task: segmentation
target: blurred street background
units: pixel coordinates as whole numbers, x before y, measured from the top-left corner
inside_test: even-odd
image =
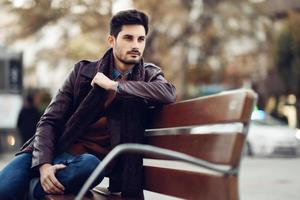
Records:
[[[109,28],[108,24],[111,16],[121,10],[133,8],[144,10],[150,17],[150,30],[144,55],[146,61],[152,62],[163,68],[165,75],[177,88],[177,100],[183,100],[239,88],[250,88],[258,93],[259,98],[253,114],[243,158],[241,162],[240,195],[242,200],[281,200],[285,199],[292,200],[300,199],[300,176],[298,172],[300,164],[300,18],[300,0],[150,0],[4,0],[0,0],[0,170],[9,161],[34,130],[37,119],[44,111],[53,96],[57,91],[76,62],[80,60],[98,60],[108,47],[106,40]]]

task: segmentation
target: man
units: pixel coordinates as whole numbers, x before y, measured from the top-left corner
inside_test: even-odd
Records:
[[[32,191],[28,193],[38,199],[43,199],[46,194],[62,194],[77,193],[85,181],[100,162],[103,157],[109,152],[110,148],[122,143],[131,142],[141,142],[145,126],[147,108],[151,105],[167,104],[175,101],[175,87],[165,80],[161,70],[154,65],[144,63],[142,57],[146,42],[146,36],[148,32],[148,17],[142,12],[135,10],[128,10],[117,13],[110,21],[110,34],[108,38],[108,42],[111,48],[107,51],[101,59],[95,62],[83,61],[77,63],[56,96],[52,100],[38,124],[35,136],[25,143],[20,152],[0,173],[0,197],[4,199],[22,199],[28,189],[30,179]],[[135,196],[140,197],[142,192],[141,157],[137,156],[123,156],[113,164],[109,173],[110,179],[109,191],[114,192],[122,192],[123,196]],[[93,126],[101,127],[102,133],[93,131]],[[97,185],[103,178],[103,174],[93,185]]]
[[[17,124],[17,128],[19,132],[22,139],[23,144],[24,143],[34,135],[35,133],[36,126],[41,116],[39,111],[37,107],[36,107],[34,103],[34,99],[32,95],[30,94],[26,96],[26,97],[24,100],[24,104],[18,116]]]

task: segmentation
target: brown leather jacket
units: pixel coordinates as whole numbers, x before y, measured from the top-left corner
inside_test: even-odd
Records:
[[[97,64],[102,61],[100,60],[93,62],[84,60],[77,63],[60,89],[47,108],[40,120],[37,126],[36,134],[22,146],[20,153],[25,152],[33,152],[32,167],[35,167],[45,163],[52,163],[56,146],[66,122],[75,111],[81,102],[91,89],[92,88],[90,84],[97,71]],[[116,95],[131,95],[142,98],[151,102],[164,103],[162,104],[174,102],[176,98],[175,93],[175,88],[172,84],[167,82],[163,76],[161,69],[153,64],[145,63],[144,68],[145,74],[144,81],[125,81],[119,83],[120,92]]]

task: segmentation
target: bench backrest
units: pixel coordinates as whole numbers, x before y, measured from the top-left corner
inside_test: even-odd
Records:
[[[175,103],[165,106],[159,111],[154,116],[152,128],[146,131],[146,143],[152,145],[177,151],[218,164],[228,168],[234,168],[238,169],[251,115],[256,98],[256,94],[250,90],[234,90],[236,91],[225,92],[213,95]],[[163,158],[153,156],[144,161],[145,181],[145,189],[151,191],[186,199],[204,199],[217,200],[238,199],[238,173],[233,175],[226,175],[214,172],[204,171],[189,165],[174,161],[164,160]],[[228,126],[236,126],[241,128],[226,130]],[[196,126],[203,126],[199,128],[187,129]]]

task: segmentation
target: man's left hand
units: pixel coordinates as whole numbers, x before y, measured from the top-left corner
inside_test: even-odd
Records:
[[[118,82],[117,84],[117,82],[110,79],[102,73],[100,72],[98,72],[93,79],[91,83],[92,86],[95,86],[95,84],[105,89],[106,90],[112,90],[116,91],[117,89]]]

